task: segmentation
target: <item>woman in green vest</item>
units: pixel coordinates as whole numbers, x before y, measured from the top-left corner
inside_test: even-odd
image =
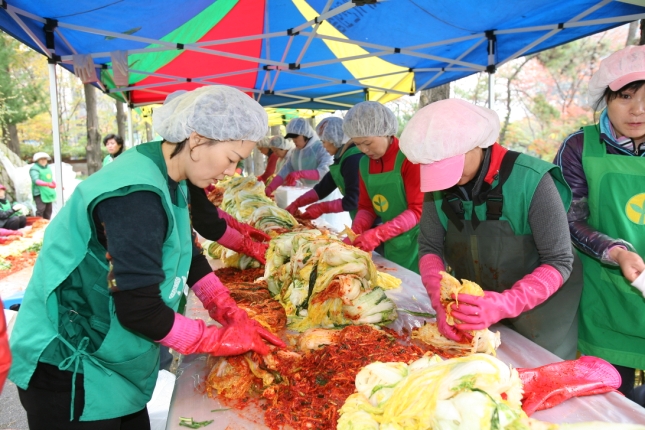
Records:
[[[36,205],[36,215],[45,219],[50,219],[52,211],[52,202],[56,200],[56,184],[53,179],[53,175],[48,163],[52,159],[47,153],[41,152],[36,152],[33,157],[33,163],[29,171],[32,182],[32,192]]]
[[[27,212],[25,206],[18,204],[11,204],[6,197],[6,187],[2,184],[0,184],[0,235],[22,234],[22,233],[15,231],[26,226],[26,216],[23,214]]]
[[[630,46],[613,54],[601,62],[599,70],[592,76],[589,85],[590,98],[594,104],[595,111],[602,110],[597,124],[585,127],[569,136],[560,148],[555,161],[562,169],[563,174],[573,193],[573,202],[568,214],[570,235],[583,263],[585,283],[579,310],[580,315],[578,347],[581,353],[601,357],[614,365],[622,375],[621,392],[645,406],[645,389],[634,390],[635,369],[645,369],[645,299],[640,291],[630,284],[645,271],[643,259],[645,255],[645,46]]]
[[[185,94],[154,111],[153,127],[165,140],[141,145],[121,155],[119,163],[112,163],[80,184],[70,199],[48,227],[11,338],[13,362],[9,377],[17,386],[31,429],[149,429],[146,406],[155,386],[159,364],[159,344],[167,346],[183,354],[204,353],[221,356],[236,355],[249,351],[265,354],[270,350],[264,339],[281,347],[285,344],[248,318],[245,311],[238,308],[192,240],[186,181],[203,188],[215,180],[233,174],[237,162],[250,154],[257,141],[266,134],[268,119],[262,107],[239,90],[223,86],[207,86]],[[187,318],[176,312],[186,287],[191,287],[209,313],[222,327]]]
[[[454,98],[433,103],[418,111],[407,125],[401,136],[401,149],[411,161],[421,164],[421,191],[426,192],[420,228],[419,244],[421,277],[436,312],[438,329],[445,337],[458,341],[470,335],[469,331],[485,329],[497,322],[501,322],[563,359],[574,359],[576,354],[577,326],[577,309],[582,288],[582,270],[579,264],[574,264],[574,254],[569,238],[566,212],[571,200],[571,193],[558,168],[550,163],[508,150],[495,143],[500,131],[499,118],[494,111]],[[459,293],[458,306],[452,305],[452,316],[459,321],[455,326],[448,325],[440,299],[441,274],[448,266],[456,278],[474,281],[485,290],[482,297]]]
[[[293,215],[299,212],[298,208],[311,204],[301,216],[304,219],[315,219],[326,213],[335,213],[349,211],[353,220],[358,206],[359,188],[359,163],[364,154],[345,136],[342,128],[343,120],[337,117],[329,117],[322,120],[316,128],[316,132],[319,136],[327,152],[334,157],[334,163],[329,167],[329,171],[314,188],[301,196],[289,205],[286,209]],[[343,195],[344,198],[312,204],[329,196],[337,187]]]
[[[399,141],[395,135],[398,129],[398,120],[388,108],[376,102],[361,102],[349,110],[344,118],[343,129],[345,133],[366,156],[360,160],[359,197],[358,210],[353,220],[352,229],[358,236],[351,244],[367,252],[376,250],[389,260],[418,273],[418,249],[417,240],[419,229],[418,223],[422,212],[423,196],[419,189],[420,173],[419,165],[412,164],[399,149]],[[377,217],[381,218],[383,224],[373,227]]]
[[[118,156],[123,152],[124,148],[124,144],[123,140],[120,135],[113,134],[109,134],[103,138],[103,143],[109,153],[106,156],[103,161],[103,167],[109,164]]]

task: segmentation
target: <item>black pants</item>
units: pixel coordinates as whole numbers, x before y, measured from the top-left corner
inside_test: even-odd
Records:
[[[8,219],[5,223],[3,227],[4,228],[12,230],[17,230],[26,226],[26,217],[21,215],[22,216],[13,216]]]
[[[84,407],[84,389],[77,389],[75,395],[74,421],[70,421],[71,392],[50,391],[31,386],[26,390],[18,389],[20,401],[27,413],[27,417],[30,430],[150,430],[150,424],[147,408],[135,413],[119,418],[95,421],[78,421]],[[104,401],[109,402],[108,397]]]
[[[52,203],[44,203],[42,200],[40,195],[36,195],[38,196],[34,196],[35,203],[37,208],[36,215],[45,219],[51,219],[52,209]]]
[[[619,391],[625,395],[629,399],[644,407],[645,407],[645,385],[637,387],[634,387],[635,379],[635,369],[623,366],[612,364],[621,375],[622,381]]]

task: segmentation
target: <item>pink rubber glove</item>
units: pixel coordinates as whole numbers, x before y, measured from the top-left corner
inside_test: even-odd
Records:
[[[289,174],[285,179],[285,185],[290,186],[296,185],[296,181],[301,179],[314,180],[320,180],[320,173],[316,170],[302,170],[300,171],[296,171]]]
[[[351,229],[357,234],[361,234],[365,231],[371,228],[375,221],[377,217],[374,213],[367,210],[359,210],[354,218]]]
[[[280,186],[283,184],[284,180],[280,175],[276,175],[265,189],[265,194],[270,197],[272,196],[274,191]]]
[[[0,236],[23,236],[23,233],[15,230],[0,228]]]
[[[285,209],[292,215],[296,215],[298,208],[302,207],[319,200],[319,197],[314,189],[312,189],[307,192],[299,197]]]
[[[326,213],[334,213],[343,212],[344,210],[342,206],[342,199],[339,199],[327,202],[322,202],[309,206],[305,212],[301,216],[302,219],[315,219]]]
[[[246,223],[241,222],[237,220],[232,216],[219,208],[218,209],[218,214],[220,218],[225,220],[228,226],[229,226],[241,233],[243,235],[249,236],[253,239],[261,242],[270,241],[270,236]]]
[[[441,293],[440,288],[440,284],[442,277],[439,271],[445,271],[445,267],[441,258],[435,254],[425,254],[419,261],[419,266],[422,282],[425,287],[436,315],[437,326],[440,333],[447,338],[457,342],[466,342],[466,336],[453,326],[450,326],[446,321],[445,309],[441,303],[440,297]],[[459,296],[461,300],[461,293]]]
[[[48,186],[53,189],[56,188],[56,184],[55,181],[52,181]]]
[[[276,346],[285,347],[284,342],[261,326],[254,320],[250,319],[245,311],[239,308],[235,302],[231,297],[229,291],[213,273],[209,273],[197,282],[192,288],[192,290],[202,303],[205,309],[207,309],[211,318],[223,325],[242,325],[254,327],[260,337]]]
[[[403,233],[408,231],[418,224],[418,219],[414,212],[410,210],[406,210],[391,220],[381,225],[366,231],[354,240],[353,245],[366,252],[370,252],[376,248],[381,243],[398,236]]]
[[[50,187],[50,183],[48,182],[43,181],[39,179],[38,178],[35,182],[35,183],[37,186]]]
[[[563,279],[560,273],[553,266],[542,264],[531,273],[525,276],[514,284],[513,287],[501,293],[485,291],[483,297],[474,296],[465,294],[459,294],[458,299],[459,305],[452,304],[452,316],[463,323],[455,325],[461,330],[480,330],[485,329],[505,318],[513,318],[528,310],[532,309],[545,301],[563,285]]]
[[[243,324],[226,326],[219,328],[213,325],[208,326],[201,320],[193,320],[175,313],[175,321],[169,333],[162,339],[157,342],[163,345],[169,347],[183,354],[206,353],[217,356],[228,356],[239,355],[249,351],[254,351],[262,355],[269,354],[269,347],[262,339],[253,326]]]
[[[228,225],[224,234],[217,242],[225,247],[234,251],[251,257],[257,260],[263,264],[266,264],[266,252],[268,248],[268,244],[259,242],[254,242],[251,237],[242,234]]]

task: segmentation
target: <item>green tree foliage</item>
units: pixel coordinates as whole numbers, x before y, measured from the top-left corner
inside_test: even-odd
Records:
[[[10,136],[8,130],[47,110],[47,94],[46,81],[37,78],[37,73],[33,65],[34,60],[40,56],[5,33],[0,32],[0,123],[4,132],[4,139],[10,147],[14,147],[20,142],[9,142]]]

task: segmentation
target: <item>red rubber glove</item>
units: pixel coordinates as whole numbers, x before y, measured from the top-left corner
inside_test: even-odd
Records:
[[[364,251],[369,252],[373,251],[379,244],[408,231],[418,224],[418,217],[410,210],[406,210],[391,220],[381,225],[366,231],[355,239],[353,245]]]
[[[427,292],[436,315],[437,326],[440,333],[447,338],[457,342],[467,342],[467,335],[455,327],[450,325],[446,321],[445,309],[441,303],[441,288],[440,284],[442,277],[439,271],[445,271],[445,267],[443,261],[438,255],[432,254],[425,254],[419,261],[419,266],[422,282]],[[460,293],[459,298],[463,296]]]
[[[560,273],[552,266],[542,264],[531,273],[525,276],[514,284],[513,287],[501,293],[485,291],[483,297],[474,296],[466,294],[459,294],[458,300],[459,304],[452,304],[452,316],[463,322],[455,326],[461,330],[480,330],[485,329],[505,318],[513,318],[528,310],[532,309],[546,300],[562,286],[563,279]]]
[[[0,228],[0,236],[23,236],[23,233],[15,230]]]
[[[262,264],[266,264],[266,253],[268,248],[268,244],[260,242],[254,242],[251,237],[242,234],[228,225],[224,234],[217,242],[225,247],[234,251],[251,257],[257,260]]]
[[[241,324],[254,327],[260,337],[275,345],[283,348],[285,345],[283,341],[265,329],[258,323],[254,320],[250,319],[245,311],[239,308],[235,302],[231,297],[229,291],[213,273],[209,273],[197,282],[192,288],[192,290],[202,303],[205,309],[207,309],[211,318],[223,325],[237,325]]]
[[[286,210],[292,215],[296,215],[298,212],[298,208],[302,207],[319,200],[319,196],[317,194],[315,190],[311,189],[304,194],[299,197],[293,202],[287,206]]]
[[[284,180],[280,175],[276,175],[265,189],[265,194],[269,197],[271,197],[276,189],[283,184]]]
[[[301,216],[302,219],[315,219],[326,213],[334,213],[343,212],[344,210],[342,206],[342,199],[338,199],[331,201],[325,202],[321,202],[316,204],[310,205],[306,210]]]
[[[604,393],[617,390],[621,384],[621,377],[617,370],[609,363],[599,358],[591,356],[583,356],[578,359],[553,363],[533,369],[517,369],[519,376],[522,381],[524,392],[522,402],[522,408],[529,417],[536,411],[551,408],[573,397]]]
[[[285,180],[285,185],[290,186],[296,185],[296,181],[301,179],[314,180],[320,180],[320,173],[316,170],[302,170],[300,171],[296,171],[288,174]]]
[[[225,220],[228,226],[229,226],[236,230],[243,235],[248,236],[257,241],[263,242],[271,240],[270,236],[246,223],[241,222],[237,220],[232,216],[219,208],[217,208],[219,217]]]
[[[11,353],[8,341],[6,322],[4,316],[4,312],[0,312],[0,394],[2,393],[2,389],[10,368],[11,362]],[[3,305],[0,299],[0,309],[3,309]]]
[[[364,210],[359,210],[354,218],[351,229],[357,234],[361,234],[372,226],[377,217],[375,213],[362,209]]]
[[[42,181],[44,180],[37,179],[35,182],[35,183],[37,186],[50,187],[50,183],[48,182]]]
[[[219,328],[213,325],[207,326],[203,321],[189,319],[175,312],[175,321],[169,333],[158,342],[183,354],[206,353],[216,356],[228,356],[239,355],[249,351],[254,351],[262,355],[269,354],[269,348],[252,325],[246,324],[229,325]]]
[[[56,184],[55,181],[52,181],[48,186],[53,189],[56,188]]]

